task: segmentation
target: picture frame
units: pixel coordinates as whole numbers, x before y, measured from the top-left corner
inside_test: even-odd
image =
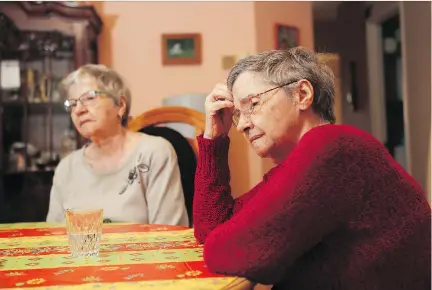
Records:
[[[298,28],[297,27],[276,23],[274,28],[275,38],[275,49],[279,50],[284,49],[288,49],[299,46],[300,44],[300,33]]]
[[[197,33],[183,33],[179,34],[163,34],[161,39],[162,43],[162,61],[163,65],[194,65],[201,64],[202,58],[202,39],[201,34]]]

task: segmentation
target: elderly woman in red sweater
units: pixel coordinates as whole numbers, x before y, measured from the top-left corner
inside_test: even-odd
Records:
[[[367,133],[347,125],[335,125],[334,104],[334,77],[330,69],[318,61],[314,53],[301,48],[287,50],[270,51],[247,57],[239,61],[231,71],[226,84],[218,84],[206,99],[206,131],[198,139],[200,152],[196,175],[194,205],[194,229],[197,240],[204,244],[204,259],[210,271],[249,278],[252,282],[274,285],[275,289],[311,290],[316,289],[414,290],[429,289],[431,274],[430,255],[431,209],[424,192],[413,178],[395,161],[379,141]],[[273,159],[277,166],[264,176],[262,181],[248,192],[236,199],[231,197],[228,161],[229,139],[227,135],[232,123],[241,131],[259,157]]]

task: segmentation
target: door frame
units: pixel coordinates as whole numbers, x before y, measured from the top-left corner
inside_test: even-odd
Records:
[[[370,114],[371,122],[371,133],[384,144],[387,142],[387,125],[385,101],[384,67],[383,63],[382,46],[382,38],[381,24],[385,21],[401,12],[400,3],[395,1],[387,2],[370,2],[370,14],[366,21],[366,43],[368,71],[369,93]],[[407,171],[411,172],[411,158],[409,136],[409,130],[406,118],[406,103],[407,105],[406,93],[402,96],[404,107],[404,128],[405,144],[406,166]],[[402,73],[405,74],[405,68],[402,66]],[[404,82],[401,86],[404,87]]]

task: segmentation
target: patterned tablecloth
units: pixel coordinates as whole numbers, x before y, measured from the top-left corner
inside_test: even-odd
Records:
[[[0,224],[0,289],[98,289],[179,289],[196,290],[228,289],[241,282],[239,278],[222,276],[209,272],[204,264],[202,253],[203,248],[195,240],[192,229],[181,227],[133,224],[104,224],[100,256],[96,257],[80,258],[72,258],[69,253],[66,231],[65,227],[57,224],[39,223],[19,223],[17,224]]]

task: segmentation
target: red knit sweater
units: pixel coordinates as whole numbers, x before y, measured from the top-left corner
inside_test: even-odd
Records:
[[[315,289],[374,290],[394,290],[398,289],[417,290],[430,289],[431,270],[430,259],[431,209],[423,191],[416,182],[387,152],[380,142],[367,133],[353,127],[344,125],[324,125],[313,129],[306,133],[284,162],[269,172],[259,184],[236,200],[231,197],[228,158],[229,138],[223,137],[211,140],[198,137],[200,152],[195,182],[194,213],[194,230],[196,239],[204,244],[204,259],[210,271],[249,278],[252,282],[272,284],[278,289],[311,290]]]

